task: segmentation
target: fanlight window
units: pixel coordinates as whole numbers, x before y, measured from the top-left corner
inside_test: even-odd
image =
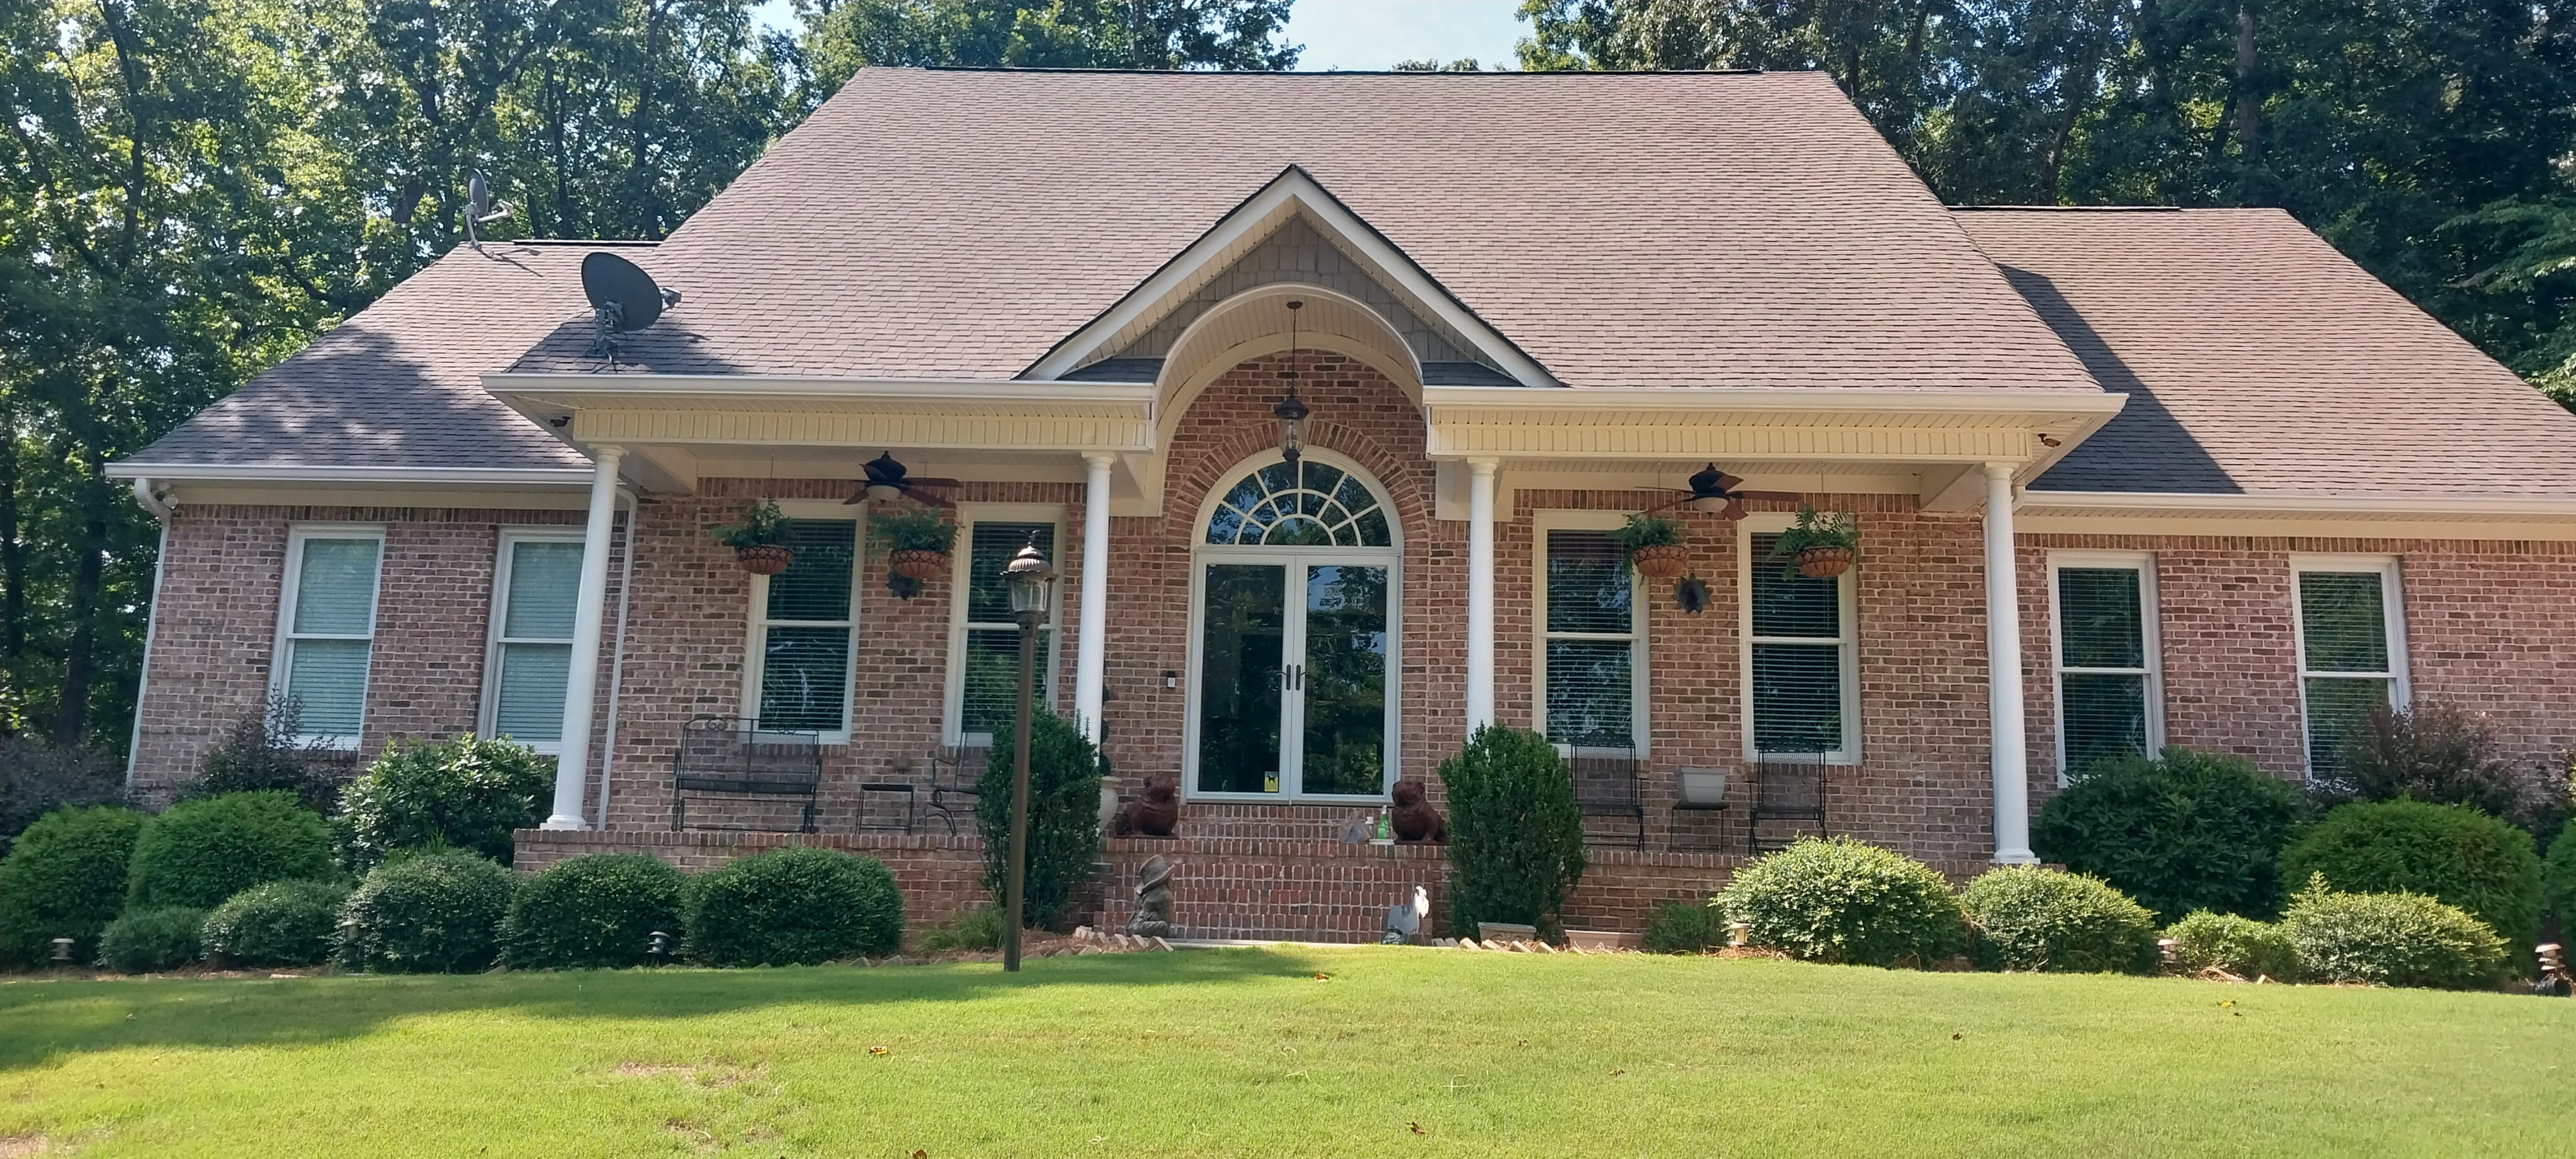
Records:
[[[1226,493],[1209,522],[1206,541],[1211,544],[1373,547],[1392,546],[1388,521],[1374,492],[1358,478],[1328,464],[1307,459],[1297,463],[1278,462],[1247,474]]]

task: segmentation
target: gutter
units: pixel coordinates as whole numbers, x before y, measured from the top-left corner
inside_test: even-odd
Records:
[[[109,463],[104,472],[110,478],[171,481],[265,481],[299,483],[409,483],[538,486],[555,485],[586,487],[592,472],[587,468],[509,468],[258,464],[181,464],[128,462]]]
[[[2295,495],[2090,492],[2031,490],[2025,492],[2020,505],[2023,510],[2078,509],[2109,509],[2146,512],[2161,511],[2207,514],[2386,515],[2393,514],[2436,516],[2488,515],[2576,519],[2576,496],[2463,496],[2420,494],[2404,495]]]

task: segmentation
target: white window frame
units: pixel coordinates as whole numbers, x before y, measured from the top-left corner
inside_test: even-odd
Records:
[[[2406,645],[2404,603],[2399,556],[2379,554],[2325,554],[2293,553],[2289,558],[2290,585],[2288,590],[2296,671],[2295,675],[2301,712],[2300,735],[2306,776],[2314,777],[2313,753],[2309,748],[2312,735],[2306,685],[2310,678],[2379,678],[2389,680],[2391,708],[2403,708],[2411,704],[2410,660]],[[2390,668],[2387,672],[2311,671],[2306,653],[2304,615],[2299,579],[2305,573],[2379,573],[2382,578],[2382,616]]]
[[[1785,512],[1755,512],[1737,521],[1736,533],[1739,657],[1742,746],[1745,759],[1759,762],[1765,755],[1757,751],[1754,715],[1753,650],[1757,643],[1819,645],[1829,641],[1823,637],[1756,637],[1753,632],[1753,567],[1781,565],[1754,557],[1753,537],[1758,534],[1777,534],[1789,530],[1796,516]],[[1861,765],[1863,728],[1860,710],[1856,568],[1837,577],[1840,635],[1832,640],[1842,651],[1839,666],[1843,747],[1821,754],[1822,762],[1832,765]]]
[[[488,737],[496,736],[504,646],[515,643],[540,644],[570,642],[547,639],[513,639],[505,637],[512,570],[516,546],[523,543],[556,543],[585,544],[583,529],[557,526],[537,527],[504,527],[500,532],[494,568],[482,694],[477,723],[477,734]],[[562,741],[529,741],[512,738],[540,755],[561,755]]]
[[[1553,509],[1533,511],[1532,568],[1532,731],[1547,734],[1547,643],[1552,639],[1615,641],[1622,637],[1613,634],[1552,632],[1548,630],[1548,535],[1555,530],[1613,532],[1626,523],[1628,511]],[[1632,750],[1623,750],[1640,759],[1647,757],[1650,749],[1649,602],[1646,579],[1631,570],[1628,577],[1631,587],[1631,623],[1626,637],[1631,646]],[[1560,753],[1571,752],[1571,745],[1557,744]]]
[[[2092,551],[2051,551],[2048,556],[2048,590],[2050,613],[2050,653],[2055,721],[2056,780],[2061,787],[2068,783],[2064,678],[2069,675],[2143,675],[2146,756],[2153,757],[2165,746],[2157,558],[2152,552]],[[2064,570],[2130,570],[2138,573],[2143,669],[2072,667],[2065,664],[2059,571]]]
[[[850,617],[847,627],[850,640],[842,697],[842,728],[819,733],[819,743],[826,745],[850,745],[854,723],[856,673],[860,663],[859,640],[869,559],[868,542],[869,526],[864,505],[853,506],[830,500],[775,500],[783,517],[792,520],[855,522]],[[766,630],[774,624],[788,626],[838,626],[824,621],[770,621],[766,615],[769,576],[750,575],[740,718],[757,719],[760,713]]]
[[[387,534],[384,524],[291,524],[288,535],[270,667],[269,693],[278,699],[289,695],[291,645],[298,639],[337,640],[365,640],[369,646],[369,671],[360,691],[360,720],[355,734],[302,732],[295,740],[301,745],[319,745],[351,752],[359,748],[366,721],[374,655],[372,645],[380,607]],[[373,539],[377,544],[375,577],[370,589],[369,632],[364,636],[306,633],[296,633],[293,628],[306,541],[317,539]]]
[[[1047,631],[1047,645],[1036,659],[1035,696],[1040,705],[1055,709],[1059,661],[1063,644],[1063,602],[1069,576],[1063,565],[1068,512],[1065,504],[976,502],[959,504],[956,519],[958,531],[952,550],[952,587],[943,704],[942,730],[945,743],[954,746],[989,746],[995,742],[990,733],[965,733],[962,722],[966,647],[969,630],[1017,630],[1017,623],[967,621],[973,524],[984,522],[1052,525],[1053,546],[1049,552],[1049,566],[1061,576],[1051,592],[1047,621],[1039,627]]]

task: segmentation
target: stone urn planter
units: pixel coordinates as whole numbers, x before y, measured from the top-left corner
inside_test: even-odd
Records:
[[[785,570],[791,564],[794,554],[792,549],[779,544],[766,544],[736,548],[738,564],[749,574],[764,576],[774,576]]]
[[[1797,567],[1800,574],[1810,578],[1829,578],[1838,576],[1849,570],[1854,560],[1854,550],[1847,548],[1817,547],[1801,550],[1797,555]]]
[[[1630,556],[1633,567],[1649,579],[1666,580],[1678,577],[1688,568],[1687,550],[1683,546],[1666,544],[1636,548]]]
[[[891,568],[895,575],[916,581],[929,580],[949,570],[950,553],[915,549],[893,550],[889,556]]]

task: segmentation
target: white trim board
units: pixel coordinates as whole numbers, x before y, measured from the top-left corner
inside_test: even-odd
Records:
[[[1548,534],[1553,531],[1613,531],[1625,524],[1628,513],[1614,510],[1545,509],[1533,511],[1531,550],[1532,581],[1530,607],[1531,632],[1530,673],[1532,731],[1547,732],[1547,600]],[[1651,642],[1649,638],[1650,582],[1632,569],[1628,572],[1631,607],[1631,704],[1632,756],[1647,759],[1651,749]],[[1560,752],[1573,747],[1559,744]]]
[[[2050,674],[2056,779],[2060,787],[2068,783],[2064,678],[2071,672],[2064,662],[2064,621],[2059,574],[2064,569],[2133,570],[2139,574],[2145,754],[2151,757],[2160,752],[2165,742],[2164,695],[2157,560],[2152,551],[2050,550],[2046,566],[2049,613],[2049,643],[2048,670]],[[2104,673],[2116,670],[2078,669],[2078,673]]]

